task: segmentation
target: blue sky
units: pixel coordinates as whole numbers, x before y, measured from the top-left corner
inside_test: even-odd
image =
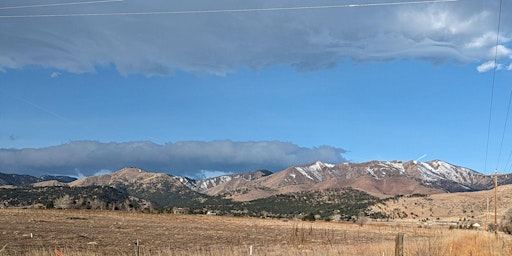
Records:
[[[365,1],[379,6],[346,8],[347,1],[260,1],[256,2],[222,1],[214,3],[199,0],[180,5],[161,1],[121,1],[78,5],[79,1],[56,1],[63,6],[35,7],[42,3],[27,0],[23,8],[0,8],[0,126],[0,172],[41,174],[46,173],[88,175],[133,165],[146,169],[193,176],[262,169],[277,171],[291,165],[304,164],[318,160],[329,162],[384,160],[427,160],[439,159],[487,173],[497,168],[509,172],[508,154],[512,149],[511,123],[506,131],[501,155],[499,153],[511,86],[511,27],[510,6],[504,2],[498,52],[498,67],[495,77],[489,148],[486,152],[496,39],[498,1],[471,0],[433,3],[386,5],[387,1]],[[157,11],[247,10],[243,12],[194,13],[186,14],[153,14]],[[275,11],[271,7],[338,6],[331,8]],[[4,7],[21,6],[15,1],[2,3]],[[130,15],[135,12],[148,12],[143,15]]]

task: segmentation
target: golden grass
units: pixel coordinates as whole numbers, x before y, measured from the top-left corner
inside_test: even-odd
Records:
[[[408,219],[412,219],[414,213],[416,220],[426,219],[433,220],[438,219],[446,221],[456,221],[463,218],[470,219],[484,223],[486,220],[491,221],[494,204],[493,200],[494,190],[489,190],[485,191],[467,192],[434,194],[426,197],[402,197],[397,200],[392,200],[388,201],[384,204],[379,204],[373,207],[375,211],[381,211],[391,215],[394,209],[398,209],[408,214]],[[497,191],[498,193],[498,213],[500,219],[512,204],[512,184],[499,186]],[[489,209],[487,209],[487,200],[489,200]]]
[[[66,256],[135,255],[135,240],[140,239],[140,255],[162,256],[166,255],[185,256],[204,256],[249,255],[249,247],[253,246],[253,255],[311,256],[320,255],[394,255],[395,237],[398,233],[404,233],[404,255],[429,255],[434,256],[455,255],[468,256],[489,255],[512,256],[511,237],[503,234],[496,236],[492,233],[476,230],[450,230],[446,227],[420,228],[416,225],[379,222],[369,223],[361,227],[355,224],[318,221],[312,222],[274,220],[266,219],[192,215],[149,214],[106,211],[13,209],[1,209],[0,214],[0,255],[55,256],[54,249],[58,247]]]

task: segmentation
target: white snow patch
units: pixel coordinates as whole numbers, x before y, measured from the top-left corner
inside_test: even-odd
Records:
[[[314,180],[307,172],[307,171],[303,169],[305,168],[300,167],[296,167],[297,172],[298,171],[304,176],[312,180]]]
[[[233,179],[231,178],[233,177],[227,176],[220,176],[219,179],[223,182],[227,182]]]
[[[367,172],[373,177],[377,179],[379,179],[379,177],[375,174],[371,168],[367,168],[366,171]]]
[[[434,169],[429,165],[425,163],[419,163],[418,167],[417,165],[419,171],[422,176],[423,179],[427,181],[436,181],[444,178],[438,175]]]
[[[399,170],[400,174],[405,174],[405,169],[403,163],[404,162],[390,162],[389,164],[394,168],[398,170]]]
[[[319,161],[318,161],[313,164],[309,166],[303,167],[295,167],[296,170],[304,176],[312,180],[321,181],[325,180],[324,179],[323,175],[319,172],[321,172],[323,168],[327,167],[328,168],[332,168],[336,165],[323,163]]]
[[[201,186],[200,184],[201,189],[205,190],[208,189],[208,186],[206,182],[201,182]]]
[[[327,163],[323,163],[324,166],[329,168],[333,168],[337,165]]]
[[[378,163],[378,166],[381,166],[385,168],[389,168],[397,170],[400,174],[405,174],[405,169],[403,163],[404,162],[398,161],[389,162],[385,161],[387,162],[382,162]],[[384,175],[387,173],[383,172]]]
[[[442,180],[449,180],[454,181],[463,185],[467,184],[467,185],[471,184],[472,179],[476,174],[475,172],[467,168],[455,166],[442,161],[434,161],[429,163],[419,163],[418,168],[420,172],[424,179],[431,181]]]

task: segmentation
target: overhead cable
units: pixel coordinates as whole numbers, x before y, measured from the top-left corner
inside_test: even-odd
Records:
[[[0,10],[19,9],[37,8],[48,7],[68,6],[73,5],[79,5],[94,4],[105,3],[118,2],[122,2],[126,0],[99,0],[97,1],[77,2],[60,3],[50,4],[29,5],[21,6],[14,6],[0,7]]]
[[[385,6],[408,5],[433,3],[456,2],[464,0],[426,0],[422,1],[392,2],[357,4],[332,5],[314,6],[279,7],[263,8],[228,9],[208,10],[171,11],[159,11],[137,12],[120,12],[98,13],[78,13],[56,14],[37,14],[15,15],[0,15],[0,18],[35,18],[58,17],[76,17],[99,16],[118,16],[141,15],[167,15],[190,14],[203,14],[226,13],[255,12],[265,12],[286,11],[303,10],[326,9],[346,8],[369,7]]]
[[[489,149],[490,139],[491,123],[492,117],[493,103],[495,83],[496,71],[498,67],[497,62],[498,50],[499,40],[501,21],[502,4],[502,0],[500,0],[499,4],[498,19],[496,39],[495,48],[494,65],[492,81],[491,90],[491,94],[489,111],[488,122],[487,141],[485,158],[484,171],[487,171],[487,165]],[[499,159],[501,154],[501,150],[502,146],[501,144],[499,151],[498,158],[498,165],[499,163]],[[501,140],[503,144],[503,141],[504,133],[503,132],[502,140]]]

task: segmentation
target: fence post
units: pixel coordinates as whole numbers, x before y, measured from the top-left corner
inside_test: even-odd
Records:
[[[402,233],[398,233],[396,238],[395,245],[395,256],[403,256],[403,242],[404,234]]]
[[[252,256],[253,254],[253,247],[254,246],[250,245],[249,250],[249,255]]]
[[[137,239],[136,246],[136,256],[140,256],[140,244],[139,239]]]

